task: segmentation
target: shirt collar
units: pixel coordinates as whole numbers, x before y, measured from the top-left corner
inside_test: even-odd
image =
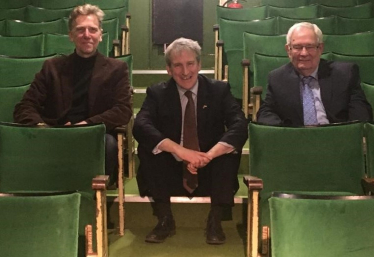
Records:
[[[198,80],[197,80],[195,85],[188,91],[190,91],[195,95],[197,95],[198,89]],[[180,98],[184,95],[187,90],[181,87],[177,84],[177,88],[180,96]]]
[[[310,76],[317,80],[318,80],[318,68],[320,67],[317,66],[316,70],[313,72],[312,73]],[[300,74],[299,75],[300,79],[304,78],[306,76],[304,76]]]

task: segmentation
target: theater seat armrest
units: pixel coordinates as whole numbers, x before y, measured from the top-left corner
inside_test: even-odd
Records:
[[[125,134],[127,129],[127,125],[123,125],[121,126],[117,127],[113,130],[117,133],[121,133]]]
[[[248,175],[243,177],[243,181],[247,186],[249,191],[250,190],[262,190],[263,188],[263,183],[262,179],[259,178],[254,176],[250,176]]]
[[[363,178],[361,182],[362,184],[363,189],[365,193],[365,195],[373,194],[374,192],[374,178]]]
[[[92,183],[92,189],[97,190],[105,190],[107,188],[109,181],[109,176],[107,175],[100,175],[93,178]]]
[[[255,86],[250,89],[251,94],[256,95],[261,95],[263,91],[262,87],[260,86]]]

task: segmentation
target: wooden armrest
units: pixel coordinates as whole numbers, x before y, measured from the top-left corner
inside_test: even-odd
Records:
[[[131,14],[129,13],[127,13],[126,16],[127,19],[131,19]]]
[[[93,178],[92,183],[92,189],[97,190],[105,190],[108,185],[109,181],[109,176],[107,175],[100,175]]]
[[[263,88],[260,86],[255,86],[250,89],[251,94],[256,95],[261,95],[263,91]]]
[[[246,67],[250,66],[250,60],[248,59],[243,59],[241,63],[243,67],[248,66]]]
[[[121,25],[121,31],[124,32],[122,31],[128,32],[129,30],[129,29],[127,25]]]
[[[243,181],[247,186],[249,190],[262,190],[263,188],[263,183],[262,179],[261,179],[257,177],[248,175],[243,177]]]
[[[127,130],[127,125],[123,125],[121,126],[117,127],[113,130],[117,133],[120,133],[125,134]]]
[[[218,24],[214,24],[213,26],[213,30],[214,32],[219,30],[219,25]]]
[[[374,178],[363,178],[361,181],[362,185],[365,195],[369,195],[374,193]]]
[[[217,47],[223,46],[224,45],[224,41],[222,40],[218,40],[216,44]]]
[[[113,42],[113,46],[119,46],[120,44],[120,40],[116,39],[114,39]]]

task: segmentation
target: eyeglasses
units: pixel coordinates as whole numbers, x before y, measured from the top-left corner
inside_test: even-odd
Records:
[[[291,51],[292,50],[296,52],[300,52],[305,48],[306,51],[310,53],[312,53],[316,51],[319,47],[319,43],[318,45],[289,45]]]

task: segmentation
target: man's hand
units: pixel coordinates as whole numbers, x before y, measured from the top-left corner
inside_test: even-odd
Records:
[[[75,125],[84,125],[88,123],[86,121],[82,121],[74,124]],[[65,126],[69,126],[73,124],[69,121],[70,122],[65,123]]]
[[[194,167],[197,171],[198,168],[201,168],[207,165],[211,160],[207,154],[202,152],[192,150],[181,147],[175,153],[179,158],[188,163],[192,170],[195,170],[191,168]]]

